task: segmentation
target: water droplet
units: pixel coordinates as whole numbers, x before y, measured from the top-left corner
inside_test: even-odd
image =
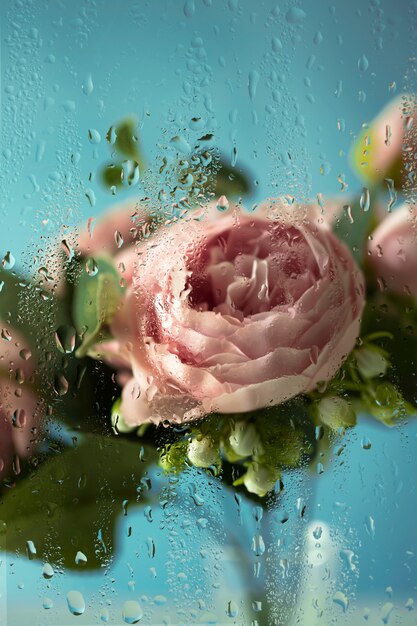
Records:
[[[152,559],[155,557],[156,549],[155,543],[153,539],[149,537],[148,537],[146,542],[148,553],[148,557]]]
[[[35,557],[37,553],[35,545],[33,541],[29,540],[26,543],[26,550],[29,560],[33,560]]]
[[[195,4],[194,0],[185,0],[184,6],[183,9],[184,14],[187,18],[191,18],[194,15],[195,11]]]
[[[260,76],[258,72],[256,70],[252,70],[249,72],[248,79],[248,88],[250,100],[253,102],[256,96],[257,87]]]
[[[276,53],[280,52],[283,48],[281,40],[277,37],[273,37],[271,41],[272,49],[274,53]]]
[[[82,595],[79,591],[70,591],[67,595],[67,602],[69,611],[74,615],[82,615],[85,610],[85,603],[84,599]]]
[[[137,185],[140,179],[140,172],[139,165],[136,161],[129,159],[122,162],[121,176],[121,180],[124,186],[133,186]]]
[[[323,530],[321,526],[317,526],[312,533],[315,540],[318,541],[319,541],[322,535],[323,531]]]
[[[354,571],[356,570],[356,566],[353,561],[353,558],[355,555],[353,551],[348,549],[344,549],[340,551],[340,556],[350,571]]]
[[[51,579],[54,575],[54,571],[52,567],[49,563],[45,563],[42,570],[42,574],[45,579]]]
[[[362,190],[360,197],[360,208],[365,212],[369,210],[370,206],[370,193],[369,189],[364,187]]]
[[[362,72],[366,72],[369,66],[369,63],[367,58],[364,53],[359,59],[358,62],[358,67],[361,73]]]
[[[119,249],[123,246],[124,240],[122,235],[119,231],[115,231],[115,241],[116,245]]]
[[[219,197],[216,207],[218,211],[223,212],[227,211],[229,208],[229,203],[225,195],[223,195]]]
[[[93,144],[99,144],[101,141],[101,136],[99,132],[95,129],[90,129],[89,128],[88,133],[89,142]]]
[[[178,135],[173,137],[170,141],[171,145],[178,151],[184,154],[188,154],[191,150],[191,146],[190,145],[181,135]]]
[[[2,261],[2,267],[7,270],[9,270],[13,268],[15,264],[15,259],[13,255],[10,251],[7,251]]]
[[[72,260],[72,259],[74,255],[74,251],[73,249],[68,242],[64,239],[61,242],[61,247],[64,251],[67,256],[69,261]]]
[[[139,622],[143,617],[143,613],[142,609],[140,605],[137,601],[128,601],[124,604],[122,616],[125,623],[130,624],[135,624]]]
[[[68,381],[63,374],[58,374],[55,376],[54,383],[54,390],[57,395],[62,397],[63,396],[68,392],[69,385]]]
[[[301,8],[297,7],[292,7],[287,11],[286,15],[286,19],[288,23],[293,24],[299,24],[303,22],[306,17],[306,14]]]
[[[98,271],[98,266],[94,258],[90,257],[91,258],[88,258],[85,264],[85,269],[87,274],[91,277],[93,277],[97,275]]]
[[[94,207],[96,203],[96,197],[94,192],[91,188],[87,188],[85,191],[85,195],[87,198],[91,207]]]
[[[361,441],[361,445],[364,450],[367,450],[371,449],[371,444],[372,446],[370,439],[366,437],[363,437]]]
[[[390,602],[386,602],[383,606],[381,610],[381,619],[384,624],[388,624],[393,610],[395,606]]]
[[[365,522],[365,527],[369,535],[372,539],[375,537],[375,522],[374,518],[370,515],[366,517]]]
[[[334,594],[333,598],[333,602],[339,606],[343,609],[343,612],[346,612],[348,608],[349,604],[349,600],[347,596],[342,592],[338,591]]]
[[[91,72],[86,78],[86,79],[82,87],[82,89],[85,95],[89,96],[93,91],[94,87],[92,79]]]
[[[394,207],[397,200],[397,192],[395,188],[394,181],[393,179],[386,178],[384,180],[387,185],[389,194],[388,210],[390,213],[393,207]]]
[[[87,557],[83,552],[79,551],[77,551],[75,558],[75,564],[78,566],[84,566],[88,561]]]
[[[314,44],[318,45],[322,43],[323,39],[323,36],[321,32],[319,30],[314,36],[313,40]]]
[[[255,554],[257,556],[262,556],[263,553],[264,555],[265,549],[265,544],[262,536],[258,533],[252,538],[252,550]]]
[[[55,335],[55,339],[57,347],[62,353],[67,354],[71,353],[75,350],[76,336],[76,332],[75,328],[69,325],[62,325],[56,330]]]
[[[47,610],[52,609],[54,605],[53,602],[53,600],[47,597],[44,597],[42,604],[43,608]]]
[[[11,334],[7,328],[3,328],[1,331],[1,338],[7,341],[11,341],[12,340],[12,336]]]
[[[235,618],[238,616],[239,612],[238,605],[233,600],[228,602],[227,611],[227,613],[228,617]]]

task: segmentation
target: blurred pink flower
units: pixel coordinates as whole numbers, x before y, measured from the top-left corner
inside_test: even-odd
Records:
[[[364,284],[362,275],[346,246],[333,235],[328,224],[305,207],[298,212],[281,201],[272,201],[248,215],[235,206],[224,214],[210,206],[206,220],[196,220],[191,216],[160,230],[137,247],[130,246],[123,255],[132,280],[123,304],[112,325],[115,340],[98,347],[103,357],[124,370],[121,413],[127,425],[134,426],[146,421],[179,421],[192,419],[213,411],[228,413],[254,410],[276,404],[314,388],[319,381],[331,379],[353,347],[360,328],[360,318],[364,304]],[[124,219],[114,214],[98,225],[89,252],[99,249],[114,252],[111,242],[114,229],[123,229]]]
[[[390,291],[403,295],[410,295],[417,299],[417,239],[416,210],[407,205],[403,205],[385,218],[374,231],[368,247],[370,262],[378,277]]]
[[[374,182],[387,178],[393,179],[396,187],[400,188],[403,183],[403,151],[406,152],[407,130],[415,113],[414,97],[410,95],[402,95],[391,101],[363,131],[355,145],[352,154],[354,165],[364,179]]]
[[[34,370],[34,363],[33,358],[23,338],[12,328],[7,327],[7,333],[2,333],[11,340],[0,339],[0,479],[11,472],[13,464],[14,473],[18,474],[20,465],[19,459],[28,457],[33,449],[38,437],[37,430],[40,426],[41,414],[39,402],[32,388],[32,377]]]

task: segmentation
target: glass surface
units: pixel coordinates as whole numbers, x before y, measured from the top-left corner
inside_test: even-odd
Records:
[[[1,45],[0,252],[1,385],[0,482],[0,624],[11,626],[92,624],[96,623],[294,625],[415,624],[416,568],[416,473],[415,314],[412,290],[412,254],[398,252],[411,277],[398,300],[380,301],[375,294],[395,290],[389,281],[374,280],[364,323],[374,332],[393,333],[381,343],[391,363],[392,381],[404,395],[406,408],[400,419],[385,418],[383,398],[378,420],[361,404],[354,428],[327,429],[321,440],[312,418],[286,404],[278,417],[283,433],[276,435],[273,412],[267,414],[264,431],[285,458],[274,489],[258,496],[239,484],[246,456],[205,470],[190,463],[181,471],[161,465],[159,454],[173,433],[179,438],[182,426],[169,424],[169,415],[184,408],[186,400],[168,402],[160,428],[126,434],[118,403],[127,370],[104,356],[91,358],[95,303],[110,308],[129,283],[129,265],[123,254],[132,242],[126,219],[140,205],[151,213],[135,222],[136,236],[150,242],[157,225],[167,235],[151,270],[162,275],[176,252],[170,243],[170,224],[208,204],[219,214],[241,205],[256,217],[265,199],[283,197],[287,211],[300,214],[307,203],[337,223],[335,231],[367,274],[372,236],[378,221],[414,200],[414,132],[412,124],[416,78],[415,44],[417,7],[413,1],[315,2],[228,0],[72,0],[12,0],[0,4]],[[393,100],[397,117],[404,119],[409,136],[398,149],[398,160],[385,167],[366,151],[378,142],[371,123]],[[117,207],[108,242],[91,251],[100,234],[100,217]],[[395,145],[395,124],[383,122],[386,143]],[[211,217],[204,212],[191,223],[209,225]],[[25,402],[26,414],[14,413],[18,402]],[[214,431],[218,423],[202,420]]]

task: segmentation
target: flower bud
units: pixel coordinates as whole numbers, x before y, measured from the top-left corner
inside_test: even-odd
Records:
[[[260,439],[255,427],[255,425],[246,421],[239,421],[234,424],[229,437],[229,443],[234,453],[243,458],[250,456],[253,454],[260,454],[262,451],[262,447]]]
[[[407,410],[404,400],[400,392],[390,382],[382,382],[371,393],[367,394],[368,408],[372,415],[388,426],[394,426],[405,414]]]
[[[181,441],[166,445],[160,454],[159,465],[166,471],[180,471],[186,467],[187,449],[189,444]]]
[[[362,377],[366,379],[378,377],[383,375],[386,373],[388,366],[388,362],[384,355],[376,348],[362,347],[354,351],[355,356],[358,369]]]
[[[192,464],[197,467],[207,468],[218,463],[220,459],[218,447],[215,443],[212,438],[208,437],[198,438],[196,437],[189,443],[187,451],[188,457]]]
[[[345,428],[356,424],[356,416],[354,411],[345,399],[337,396],[328,396],[320,400],[317,405],[317,415],[320,421],[333,430],[337,430],[340,428]]]
[[[256,463],[254,463],[249,466],[247,471],[243,478],[243,483],[248,491],[262,497],[274,488],[276,481],[279,479],[280,475],[279,471],[269,466]]]

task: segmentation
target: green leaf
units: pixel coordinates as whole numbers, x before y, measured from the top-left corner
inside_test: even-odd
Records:
[[[115,129],[116,139],[113,145],[115,150],[122,156],[129,159],[132,159],[138,162],[142,169],[144,166],[144,160],[139,148],[139,142],[137,126],[137,119],[133,116],[124,119],[117,123],[114,128]]]
[[[105,187],[109,189],[114,188],[118,188],[122,186],[122,168],[121,164],[109,163],[104,165],[100,171],[100,177],[102,182]]]
[[[85,568],[98,568],[109,559],[117,548],[116,524],[119,515],[123,513],[123,503],[127,501],[127,514],[135,506],[141,506],[149,500],[149,482],[146,469],[156,460],[157,454],[152,447],[143,448],[139,442],[115,436],[83,435],[77,447],[67,450],[45,462],[34,472],[11,489],[6,491],[0,501],[0,543],[9,552],[24,552],[28,541],[33,541],[37,552],[37,557],[54,563],[59,562],[68,568],[75,568],[75,556],[78,550],[84,553],[88,560]]]
[[[220,161],[220,168],[214,176],[215,180],[214,192],[216,196],[224,195],[231,199],[237,197],[248,195],[252,192],[252,186],[249,174],[242,170],[230,167],[222,158]]]
[[[75,324],[79,332],[84,334],[82,343],[76,354],[80,357],[88,353],[92,346],[99,341],[108,337],[104,328],[111,320],[118,308],[124,289],[120,284],[120,277],[112,262],[103,258],[95,260],[98,270],[94,277],[83,271],[75,288],[73,311]]]

